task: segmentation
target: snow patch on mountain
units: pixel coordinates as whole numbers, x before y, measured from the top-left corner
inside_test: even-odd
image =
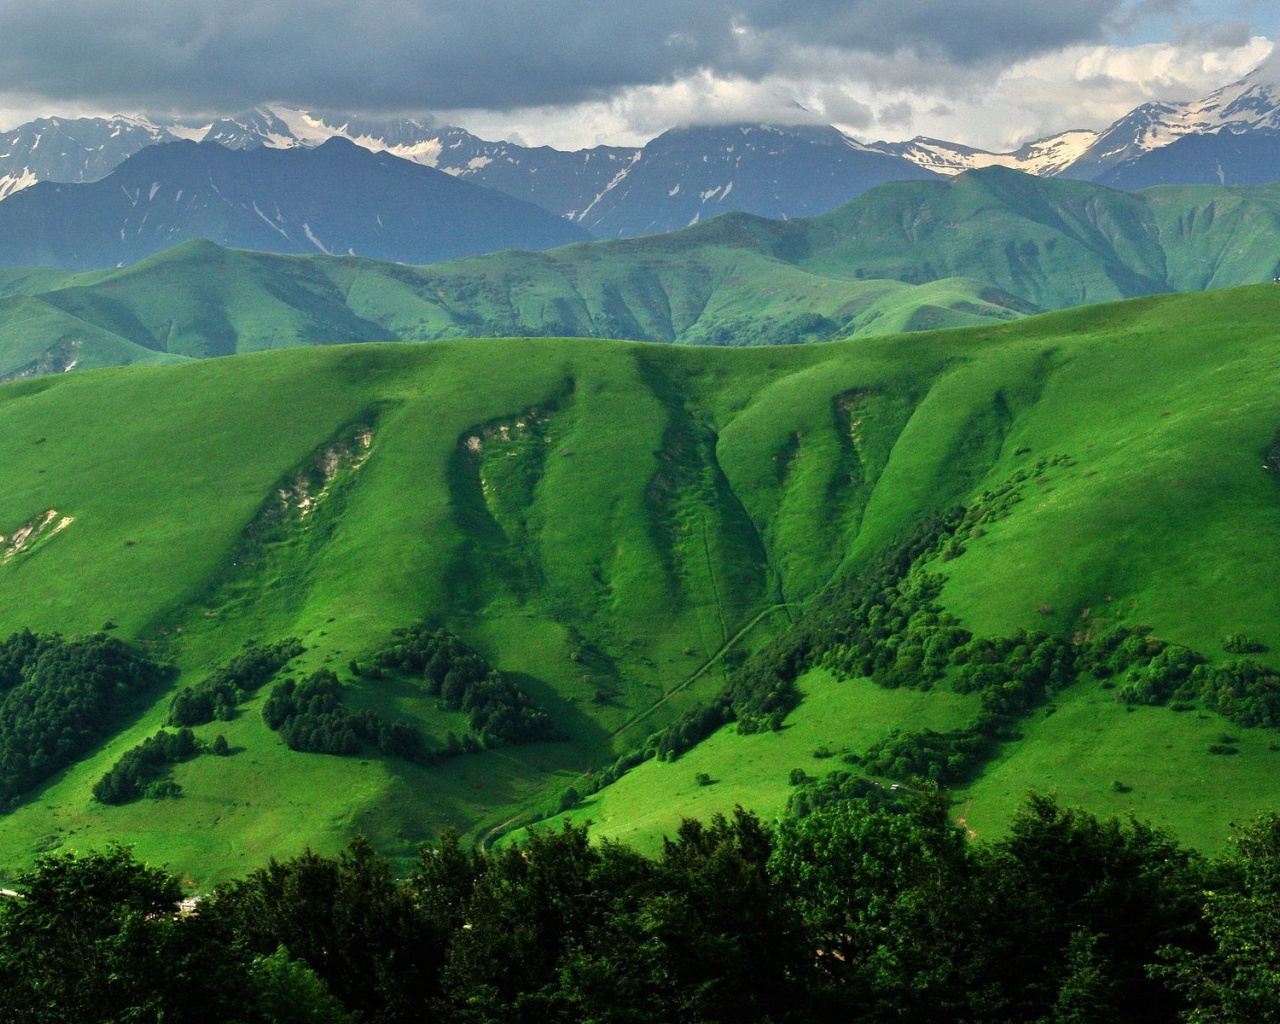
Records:
[[[906,158],[917,165],[937,173],[952,174],[984,167],[1001,166],[1039,175],[1094,178],[1107,169],[1169,145],[1190,134],[1209,134],[1225,131],[1240,133],[1261,129],[1280,129],[1280,46],[1275,47],[1266,61],[1241,79],[1219,89],[1203,99],[1187,102],[1144,103],[1101,131],[1073,130],[1028,143],[1012,153],[993,153],[943,141],[919,137],[903,143],[875,143],[874,150]]]
[[[0,201],[14,193],[31,186],[40,179],[29,170],[24,169],[19,172],[4,175],[0,175]]]

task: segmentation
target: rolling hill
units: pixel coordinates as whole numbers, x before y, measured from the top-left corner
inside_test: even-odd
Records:
[[[91,847],[122,836],[201,884],[305,847],[333,851],[358,829],[395,854],[448,823],[481,837],[574,801],[585,772],[607,765],[735,682],[749,653],[807,623],[822,588],[864,568],[922,518],[955,505],[1004,500],[982,534],[921,564],[943,576],[940,605],[975,635],[1015,636],[1020,628],[1068,638],[1141,625],[1219,665],[1231,634],[1273,650],[1280,641],[1274,575],[1280,511],[1270,452],[1280,424],[1273,393],[1280,292],[1269,286],[1098,306],[963,331],[865,338],[836,344],[726,350],[553,339],[320,347],[23,380],[0,387],[0,450],[10,482],[0,500],[0,632],[109,633],[182,670],[177,681],[153,686],[88,757],[52,776],[5,816],[0,863],[13,870],[43,849]],[[199,741],[224,735],[229,757],[198,757],[172,768],[181,796],[103,807],[92,787],[127,752],[166,723],[177,688],[201,685],[245,648],[298,637],[304,650],[286,669],[295,679],[336,670],[353,713],[405,718],[435,743],[467,723],[379,654],[417,621],[452,630],[552,719],[556,738],[420,762],[369,748],[354,757],[291,751],[261,718],[272,687],[244,691],[217,721],[194,727]],[[1224,820],[1278,799],[1271,730],[1242,727],[1201,702],[1188,713],[1120,702],[1093,676],[1026,714],[961,793],[976,828],[994,830],[1024,779],[1103,809],[1136,809],[1197,842],[1218,841]],[[973,713],[977,695],[843,681],[820,667],[798,681],[805,698],[777,732],[737,737],[729,726],[675,762],[646,762],[574,811],[617,833],[655,835],[675,814],[749,799],[768,814],[781,807],[792,767],[823,775],[841,762],[812,758],[818,746],[857,752],[893,726],[955,729]],[[1206,752],[1230,731],[1237,757]]]
[[[417,268],[353,258],[285,257],[234,251],[194,240],[126,268],[75,275],[17,269],[0,270],[0,377],[136,362],[162,362],[298,345],[497,336],[573,336],[723,345],[791,343],[1007,321],[1029,313],[1170,291],[1191,291],[1270,281],[1280,269],[1274,238],[1280,226],[1280,187],[1168,186],[1130,194],[1083,182],[1038,178],[994,167],[945,181],[885,184],[827,216],[783,222],[732,214],[665,236],[568,246],[542,253],[506,252]]]

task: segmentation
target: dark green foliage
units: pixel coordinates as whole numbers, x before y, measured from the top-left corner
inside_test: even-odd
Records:
[[[247,1002],[271,1024],[358,1024],[359,1015],[345,1011],[340,1001],[329,992],[324,982],[305,962],[292,958],[285,946],[281,945],[269,956],[255,958],[249,970],[250,989]]]
[[[69,641],[55,634],[36,635],[24,630],[0,644],[0,805],[12,806],[26,790],[78,758],[107,733],[136,694],[164,678],[168,671],[103,633]]]
[[[1040,633],[1021,633],[1013,638],[975,638],[953,651],[952,662],[960,666],[953,685],[960,692],[978,692],[981,696],[983,717],[989,721],[1022,715],[1074,681],[1077,674],[1077,651],[1070,641]]]
[[[1117,691],[1117,698],[1128,703],[1166,704],[1176,695],[1187,691],[1187,687],[1198,667],[1204,664],[1204,658],[1187,647],[1165,645],[1157,641],[1159,647],[1143,669],[1136,663],[1129,670],[1130,681]]]
[[[438,989],[438,975],[443,961],[446,926],[418,905],[411,890],[395,881],[389,864],[360,837],[337,858],[324,858],[308,852],[285,862],[276,861],[218,892],[200,908],[200,915],[217,933],[228,937],[237,958],[271,957],[283,946],[289,956],[306,964],[348,1011],[358,1012],[367,1024],[430,1020],[427,1010]]]
[[[341,755],[355,755],[365,750],[366,745],[376,747],[381,753],[416,761],[426,760],[429,756],[424,739],[417,728],[403,721],[388,722],[373,711],[352,711],[342,704],[346,689],[331,670],[321,669],[299,682],[289,679],[274,687],[262,710],[264,721],[271,730],[278,731],[288,747],[295,751]]]
[[[607,1022],[684,1021],[726,1022],[804,1019],[802,979],[811,955],[771,882],[767,866],[773,838],[756,818],[739,811],[732,821],[719,817],[707,825],[686,821],[655,862],[616,845],[592,846],[583,830],[570,827],[532,837],[527,847],[503,849],[479,874],[465,864],[457,893],[466,925],[454,938],[444,974],[446,1019],[492,1022],[575,1020]]]
[[[536,1024],[577,1021],[619,1024],[676,1021],[734,1024],[1140,1024],[1280,1022],[1280,816],[1267,815],[1239,832],[1236,856],[1214,865],[1177,846],[1167,834],[1132,820],[1100,819],[1042,796],[1031,796],[1000,841],[971,843],[952,820],[944,792],[932,787],[886,789],[845,777],[837,787],[860,786],[861,795],[770,827],[742,809],[704,824],[686,819],[656,858],[615,843],[591,844],[585,830],[567,824],[491,854],[465,848],[453,832],[423,850],[403,882],[363,838],[334,858],[308,853],[261,869],[208,895],[193,915],[175,913],[181,887],[166,872],[139,865],[118,846],[92,855],[46,857],[16,883],[22,896],[0,899],[0,1019],[15,1024],[104,1024],[112,1022],[287,1024]]]
[[[905,731],[896,729],[866,752],[863,763],[870,774],[905,781],[921,777],[943,785],[964,781],[972,774],[987,754],[992,742],[990,737],[977,730],[959,730],[942,734],[930,729],[919,731]]]
[[[890,787],[861,775],[842,770],[836,770],[800,786],[788,798],[787,811],[795,817],[800,818],[830,805],[858,801],[870,809],[875,809],[885,805],[899,804],[911,795],[908,791],[897,785]]]
[[[200,751],[193,733],[188,727],[174,733],[162,730],[125,753],[115,765],[93,787],[93,798],[103,804],[114,805],[126,803],[140,798],[144,795],[160,797],[177,795],[177,784],[167,780],[163,779],[170,765],[186,761],[196,756]],[[163,781],[169,782],[169,786],[155,784]],[[219,736],[225,749],[227,740]]]
[[[1266,651],[1266,646],[1260,642],[1242,633],[1232,633],[1225,637],[1222,643],[1223,649],[1230,653],[1243,654],[1260,653]]]
[[[980,974],[974,959],[981,954],[972,941],[975,905],[972,864],[962,834],[949,820],[944,797],[934,791],[901,808],[872,810],[861,804],[840,804],[782,823],[768,866],[787,904],[800,916],[809,948],[817,952],[812,996],[824,1019],[870,1021],[948,1021],[960,1018]]]
[[[1001,1000],[991,1007],[998,1019],[1025,1020],[1105,995],[1106,1016],[1052,1018],[1136,1023],[1175,1021],[1183,1000],[1149,977],[1146,965],[1154,963],[1161,945],[1194,948],[1203,940],[1198,932],[1202,891],[1208,880],[1206,866],[1193,854],[1177,846],[1170,835],[1133,820],[1100,819],[1080,809],[1061,807],[1052,797],[1032,796],[1013,820],[1009,835],[981,853],[980,895],[984,913],[977,931],[990,959],[990,968],[1000,984]]]
[[[1280,901],[1280,815],[1270,813],[1243,827],[1233,839],[1237,854],[1221,884],[1205,894],[1204,917],[1212,942],[1197,949],[1174,943],[1159,951],[1164,962],[1153,973],[1190,999],[1193,1008],[1187,1018],[1192,1024],[1208,1024],[1223,1021],[1275,1024],[1280,1021],[1280,921],[1275,910]]]
[[[302,653],[305,649],[297,638],[288,638],[268,646],[250,646],[194,687],[183,687],[174,697],[170,706],[169,724],[175,726],[192,726],[231,718],[236,706],[250,694],[254,693],[293,658]]]
[[[1197,684],[1208,705],[1233,721],[1245,726],[1274,728],[1280,725],[1280,675],[1274,670],[1249,659],[1239,659],[1215,668],[1202,666],[1193,674],[1192,681]]]
[[[555,729],[549,715],[534,703],[528,694],[452,633],[442,629],[432,630],[423,624],[395,631],[395,641],[375,654],[373,660],[378,669],[392,669],[420,676],[426,684],[429,693],[440,698],[448,708],[466,713],[471,731],[488,747],[535,742],[554,738]]]
[[[174,1024],[207,1024],[235,1020],[261,1022],[242,1001],[247,979],[221,939],[199,916],[178,916],[176,904],[183,894],[176,879],[163,871],[138,864],[124,848],[114,846],[103,852],[45,857],[14,883],[24,895],[0,900],[0,1018],[8,1024],[112,1024],[165,1021]]]

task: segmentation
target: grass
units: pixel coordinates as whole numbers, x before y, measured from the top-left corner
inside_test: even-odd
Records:
[[[839,681],[823,670],[814,670],[801,679],[800,688],[805,700],[780,731],[741,736],[732,725],[723,728],[675,762],[648,761],[599,793],[587,798],[566,816],[576,824],[591,823],[594,836],[624,842],[650,854],[660,848],[662,836],[673,835],[683,817],[706,819],[716,813],[730,814],[736,804],[746,806],[771,819],[781,815],[793,790],[788,780],[791,769],[800,768],[813,778],[847,767],[838,754],[862,752],[894,726],[930,727],[940,730],[962,727],[977,709],[976,699],[943,692],[880,689],[866,680]],[[814,758],[815,750],[831,750],[832,758]],[[711,784],[699,784],[698,775],[709,776]]]
[[[174,660],[189,683],[249,642],[298,636],[307,648],[291,671],[331,667],[358,688],[356,703],[417,713],[426,729],[445,727],[435,710],[417,711],[395,684],[348,678],[345,666],[382,643],[394,628],[422,619],[454,629],[550,709],[568,741],[461,757],[437,768],[289,753],[262,724],[254,701],[225,730],[237,754],[178,766],[181,800],[107,809],[91,804],[88,790],[116,758],[162,724],[170,695],[162,693],[118,735],[4,819],[0,865],[12,871],[55,843],[74,849],[123,836],[200,884],[305,846],[332,850],[362,829],[397,856],[447,824],[474,836],[553,810],[563,788],[718,691],[727,676],[721,649],[748,650],[780,629],[841,565],[857,565],[920,515],[996,486],[1030,458],[1066,454],[1076,461],[1027,484],[1026,499],[949,564],[943,600],[971,629],[992,634],[1033,627],[1072,631],[1124,620],[1219,657],[1221,637],[1240,631],[1280,650],[1273,558],[1280,545],[1280,486],[1261,469],[1261,453],[1280,429],[1273,407],[1280,289],[1262,287],[1069,311],[996,327],[747,350],[540,339],[317,347],[24,380],[0,387],[1,534],[52,508],[74,521],[33,550],[0,566],[0,628],[90,632],[112,620],[118,633]],[[948,693],[896,693],[811,681],[814,692],[779,736],[742,737],[724,731],[674,765],[649,765],[598,797],[611,833],[653,837],[681,813],[752,802],[776,814],[792,767],[830,768],[812,749],[866,746],[893,723],[949,718]],[[293,476],[357,424],[373,424],[369,456],[309,515],[257,547],[245,539]],[[1106,760],[1063,783],[1108,809],[1124,796],[1169,817],[1182,797],[1178,772],[1159,785]],[[1252,732],[1234,757],[1213,756],[1207,771],[1233,773],[1240,806],[1271,797]],[[1166,712],[1106,713],[1098,715],[1154,736],[1192,720]],[[975,819],[990,829],[1008,803],[974,795]],[[1064,706],[1043,728],[1071,720]]]
[[[978,836],[996,837],[1030,790],[1056,793],[1063,803],[1085,805],[1100,814],[1133,815],[1169,829],[1182,843],[1208,852],[1226,847],[1233,822],[1244,822],[1259,810],[1280,807],[1280,752],[1274,731],[1240,730],[1215,714],[1195,711],[1176,713],[1163,708],[1137,707],[1132,710],[1114,700],[1114,693],[1092,684],[1068,690],[1055,700],[1053,714],[1036,713],[1021,730],[1024,739],[1008,745],[976,782],[955,791],[957,808]],[[1208,748],[1217,745],[1226,728],[1237,739],[1238,755],[1216,757]]]

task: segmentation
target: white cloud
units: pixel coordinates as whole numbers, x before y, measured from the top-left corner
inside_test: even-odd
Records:
[[[442,115],[485,137],[500,137],[517,128],[529,140],[562,148],[578,148],[601,143],[639,145],[672,125],[746,120],[832,123],[861,138],[905,138],[920,134],[994,150],[1011,150],[1024,142],[1072,128],[1102,128],[1145,101],[1195,99],[1237,79],[1262,62],[1273,48],[1270,41],[1257,35],[1239,47],[1207,50],[1193,43],[1074,47],[1017,64],[1000,74],[949,69],[942,79],[911,78],[908,65],[900,65],[890,81],[884,66],[835,61],[833,55],[808,53],[810,75],[775,75],[757,82],[719,76],[706,71],[663,85],[624,90],[612,99],[572,106],[533,108],[509,112],[452,111]]]

